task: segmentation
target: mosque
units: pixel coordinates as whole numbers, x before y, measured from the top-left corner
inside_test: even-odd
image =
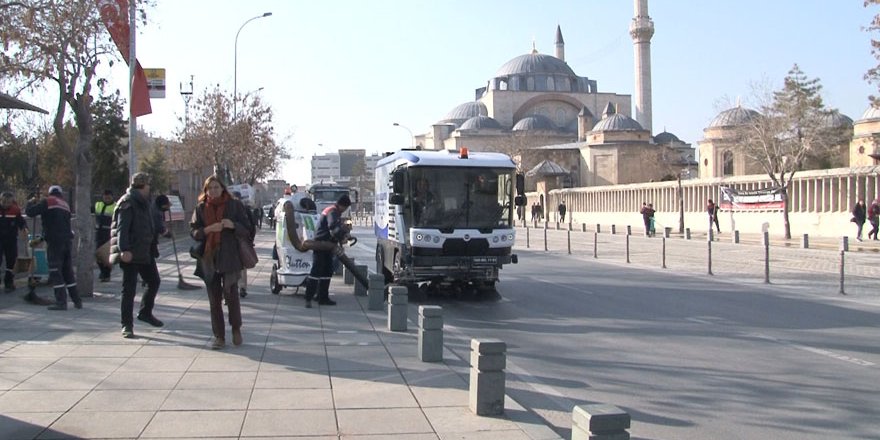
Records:
[[[654,24],[648,14],[647,0],[634,0],[634,15],[629,28],[634,46],[635,72],[635,96],[610,92],[599,92],[597,80],[578,75],[565,61],[565,44],[561,28],[557,25],[554,56],[540,53],[533,47],[530,53],[518,56],[503,64],[483,86],[475,89],[474,100],[458,105],[430,127],[428,132],[416,136],[417,143],[427,149],[452,150],[467,147],[473,151],[500,151],[511,155],[527,177],[527,190],[534,191],[541,180],[549,182],[551,186],[537,189],[542,192],[557,188],[587,187],[696,178],[719,178],[763,173],[758,164],[752,163],[735,150],[729,140],[732,130],[759,114],[755,111],[737,106],[719,113],[704,130],[704,138],[697,141],[699,151],[670,132],[652,133],[650,40],[654,33]],[[853,131],[852,142],[839,146],[840,154],[832,155],[831,162],[818,160],[808,165],[812,169],[876,165],[874,139],[880,130],[880,110],[869,108],[860,120],[854,121],[845,115],[836,114],[827,121],[829,126]]]

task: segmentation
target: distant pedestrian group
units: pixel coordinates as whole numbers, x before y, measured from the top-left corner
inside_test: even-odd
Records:
[[[864,199],[860,199],[853,208],[851,222],[855,223],[857,227],[856,239],[862,242],[862,234],[864,225],[866,221],[870,224],[872,228],[867,234],[868,239],[878,240],[878,229],[880,229],[880,198],[873,201],[870,207],[866,207]]]
[[[642,215],[645,228],[645,236],[651,237],[655,235],[655,224],[654,219],[655,211],[652,203],[643,202],[643,204],[640,210],[640,214]]]

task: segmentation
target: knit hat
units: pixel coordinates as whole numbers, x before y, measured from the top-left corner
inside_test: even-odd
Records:
[[[63,193],[62,187],[59,185],[53,185],[49,187],[48,193],[49,195],[53,195],[57,194],[58,195],[62,195]]]
[[[133,175],[131,179],[131,184],[132,188],[142,188],[146,185],[151,184],[151,178],[150,174],[143,172],[138,172]]]

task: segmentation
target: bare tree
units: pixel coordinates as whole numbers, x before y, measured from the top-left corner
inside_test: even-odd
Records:
[[[16,78],[26,87],[55,83],[59,92],[53,125],[61,151],[72,151],[70,162],[75,166],[76,176],[74,210],[83,215],[77,215],[74,226],[78,239],[74,250],[82,256],[91,254],[94,247],[93,224],[88,214],[91,201],[93,160],[91,149],[94,132],[92,110],[92,87],[103,87],[105,80],[96,76],[96,69],[101,62],[115,60],[116,46],[109,40],[95,1],[21,0],[0,2],[0,40],[4,41],[0,58],[0,74]],[[77,275],[82,294],[91,296],[93,289],[93,260],[89,258],[77,258]],[[70,146],[64,131],[68,106],[72,112],[72,119],[77,131],[75,146]]]
[[[844,131],[828,129],[827,122],[834,111],[825,107],[821,95],[822,87],[818,78],[810,79],[795,64],[784,79],[784,84],[781,89],[757,98],[762,101],[758,115],[749,119],[745,124],[736,129],[733,139],[733,145],[745,158],[761,168],[783,193],[784,236],[791,239],[791,228],[789,218],[789,188],[794,174],[802,169],[806,158],[811,155],[820,156],[839,145],[844,135]]]
[[[870,84],[874,84],[880,87],[880,65],[868,69],[863,78]],[[880,63],[880,40],[871,38],[871,53]],[[870,25],[866,27],[866,30],[870,32],[876,32],[880,31],[880,13],[874,16]],[[876,96],[872,95],[868,97],[874,107],[880,107],[880,99]],[[864,0],[864,6],[867,7],[880,4],[880,0]]]
[[[185,168],[205,168],[213,165],[215,169],[228,167],[229,174],[239,181],[252,184],[273,174],[279,169],[280,162],[290,156],[282,145],[276,142],[273,121],[273,111],[256,95],[246,95],[241,98],[237,118],[232,113],[232,97],[217,87],[211,91],[207,91],[195,101],[187,126],[182,128],[178,134],[182,144],[175,154],[175,166]]]

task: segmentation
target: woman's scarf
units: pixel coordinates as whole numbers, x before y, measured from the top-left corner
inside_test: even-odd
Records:
[[[206,226],[214,224],[221,221],[224,217],[226,202],[230,199],[230,195],[224,191],[219,198],[207,198],[204,209],[204,222]],[[219,247],[221,240],[221,232],[211,232],[206,234],[205,256],[212,256]]]

